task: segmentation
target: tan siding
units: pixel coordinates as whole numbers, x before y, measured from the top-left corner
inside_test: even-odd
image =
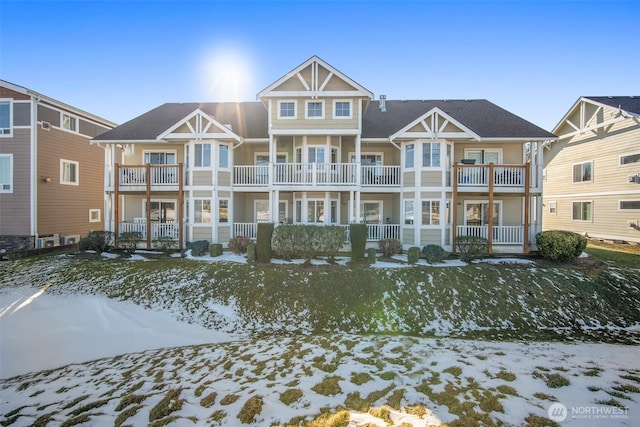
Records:
[[[320,100],[324,101],[324,119],[306,119],[306,106],[305,99],[296,99],[296,112],[297,114],[295,119],[278,119],[278,101],[273,99],[273,108],[271,112],[271,118],[274,129],[316,129],[320,128],[339,129],[357,129],[360,118],[358,105],[361,100],[358,98],[321,98]],[[333,116],[334,100],[343,101],[352,100],[352,119],[335,119]]]
[[[229,241],[231,237],[231,227],[222,226],[218,228],[218,241],[219,243],[224,242],[226,242],[225,243]]]
[[[409,187],[414,187],[415,179],[415,172],[411,171],[412,172],[405,172],[403,178],[404,186]]]
[[[420,229],[420,245],[423,246],[429,244],[435,244],[440,245],[441,241],[441,228],[431,228],[429,229]]]
[[[330,91],[347,91],[356,90],[356,88],[340,78],[335,75],[333,75],[323,90]]]
[[[14,129],[12,138],[0,138],[0,153],[5,154],[13,154],[13,193],[0,193],[0,235],[30,235],[30,131],[29,129]],[[37,186],[47,185],[40,181],[38,181]]]
[[[413,243],[415,239],[415,233],[414,228],[404,228],[402,231],[402,242],[405,243],[413,244]]]
[[[123,164],[132,165],[140,165],[144,164],[144,151],[159,152],[176,152],[176,161],[179,163],[184,163],[184,146],[181,144],[175,144],[169,145],[162,143],[164,144],[135,144],[135,153],[128,155],[123,155]]]
[[[230,186],[231,184],[231,175],[229,172],[219,171],[217,175],[218,175],[217,185],[221,186]]]
[[[193,185],[212,185],[212,172],[210,171],[194,171],[193,174]]]
[[[195,190],[191,193],[193,193],[193,197],[198,198],[210,198],[212,195],[211,191],[201,190]]]
[[[50,177],[52,182],[38,186],[38,234],[58,233],[62,235],[76,234],[85,235],[91,230],[99,230],[104,228],[103,222],[95,223],[89,223],[89,209],[101,209],[101,219],[104,220],[103,203],[103,184],[104,152],[102,148],[89,143],[88,139],[79,135],[55,129],[48,131],[38,129],[38,176]],[[60,183],[60,159],[79,162],[79,185],[64,185]]]
[[[523,164],[523,155],[524,145],[518,141],[512,142],[490,143],[456,143],[454,149],[454,162],[460,162],[464,157],[464,153],[466,149],[480,150],[485,149],[489,150],[498,149],[502,149],[502,162],[506,164]]]
[[[442,172],[438,171],[421,171],[421,186],[427,186],[431,187],[436,186],[440,187],[442,184]]]
[[[139,195],[127,195],[125,198],[123,216],[120,220],[130,222],[135,218],[141,217],[145,217],[145,213],[143,211],[143,200],[145,200],[145,196]]]
[[[193,226],[192,231],[193,229],[193,241],[204,240],[211,241],[212,237],[212,227],[210,226]]]

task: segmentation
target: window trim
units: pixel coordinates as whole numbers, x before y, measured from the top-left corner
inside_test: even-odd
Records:
[[[60,158],[60,184],[64,185],[68,185],[79,186],[79,162]],[[71,164],[75,164],[75,181],[68,181],[64,179],[64,175],[65,163]]]
[[[421,227],[426,228],[441,228],[443,224],[442,221],[442,200],[434,198],[425,198],[420,200],[420,206],[421,210],[420,213],[421,223]],[[422,220],[424,214],[423,205],[425,202],[429,202],[429,223],[425,224]],[[433,224],[433,202],[438,202],[438,224]],[[415,213],[414,216],[415,219]]]
[[[217,214],[217,223],[220,224],[224,224],[228,225],[230,222],[230,198],[226,197],[223,197],[218,199]],[[226,202],[226,206],[227,212],[226,221],[222,221],[221,211],[222,207],[221,206],[221,202]]]
[[[211,202],[211,198],[203,197],[193,198],[193,219],[194,217],[193,223],[194,225],[211,224],[212,222]],[[196,215],[198,202],[201,202],[200,207],[201,205],[201,218],[204,219],[204,202],[209,202],[209,222],[203,221],[196,221]]]
[[[325,101],[323,100],[305,100],[305,119],[324,119],[325,117]],[[320,116],[309,116],[309,104],[311,104],[312,103],[319,103],[321,106],[322,111]]]
[[[277,117],[278,119],[287,120],[293,120],[297,119],[297,115],[298,111],[297,104],[296,100],[278,100],[277,105]],[[293,115],[291,116],[282,116],[281,113],[281,105],[287,103],[292,103],[294,108],[293,109]]]
[[[466,212],[468,208],[466,207],[470,204],[481,204],[481,206],[484,204],[489,204],[489,199],[468,199],[470,200],[465,200],[463,205],[464,211],[464,224],[462,225],[468,226]],[[503,217],[504,213],[503,206],[503,200],[494,200],[493,203],[498,205],[498,222],[497,226],[502,226],[503,222]],[[485,224],[488,225],[490,224]]]
[[[424,170],[441,170],[443,165],[442,156],[442,141],[421,141],[421,164],[420,168]],[[430,149],[431,157],[430,155],[430,160],[431,166],[424,166],[424,146],[428,144],[431,146],[434,144],[439,144],[439,166],[433,166],[433,148]],[[414,160],[415,162],[415,155]]]
[[[65,131],[75,133],[79,133],[79,117],[76,116],[65,112],[61,112],[60,123],[60,128]],[[74,127],[73,129],[65,126],[65,118],[69,118],[69,121],[73,120]]]
[[[415,141],[410,143],[405,143],[403,146],[403,154],[402,152],[403,160],[403,168],[406,169],[415,169],[416,165],[416,143]],[[412,157],[412,164],[411,166],[407,166],[407,155],[408,147],[410,146],[414,147],[412,149],[413,156]]]
[[[618,200],[618,211],[623,212],[640,212],[640,207],[638,208],[622,208],[622,203],[625,202],[636,202],[640,203],[640,199],[638,200]]]
[[[415,225],[415,200],[413,199],[405,199],[403,200],[402,213],[402,219],[403,223],[402,225],[406,227],[414,227]],[[408,202],[412,204],[412,214],[413,218],[414,219],[408,220],[412,222],[407,222],[407,206]]]
[[[594,160],[590,160],[586,161],[578,162],[571,164],[571,168],[572,184],[589,184],[594,182]],[[590,180],[586,181],[586,180],[575,181],[575,166],[578,165],[583,165],[588,163],[592,164],[591,165],[591,173]],[[582,168],[581,170],[581,175],[582,173]]]
[[[89,209],[89,223],[94,223],[101,222],[101,209]],[[91,215],[95,213],[97,213],[97,219],[93,219],[93,215]]]
[[[212,149],[214,144],[210,142],[195,142],[193,145],[193,168],[196,169],[207,169],[207,170],[212,168]],[[207,166],[197,164],[197,146],[204,146],[209,145],[209,159],[208,157],[209,165]],[[205,157],[201,155],[201,161]],[[177,160],[177,155],[176,158]]]
[[[0,128],[0,138],[12,138],[13,136],[13,127],[14,129],[13,122],[14,117],[13,110],[13,106],[14,100],[11,98],[0,98],[0,103],[8,103],[9,109],[9,122],[8,133],[4,133],[3,130],[6,128]]]
[[[174,154],[176,163],[162,163],[160,164],[150,163],[148,164],[155,165],[177,165],[178,163],[178,157],[177,150],[165,150],[149,149],[145,149],[142,153],[142,160],[143,164],[146,164],[145,159],[148,153],[149,154]]]
[[[618,166],[622,168],[626,168],[636,166],[636,167],[640,165],[640,159],[638,162],[634,162],[625,164],[622,164],[622,158],[625,157],[637,155],[640,155],[640,152],[630,152],[619,155],[618,164]]]
[[[347,119],[352,119],[353,117],[353,101],[351,100],[337,99],[333,100],[333,118],[336,119],[340,120]],[[338,116],[337,113],[337,104],[339,103],[347,103],[349,106],[349,115],[347,116]]]
[[[557,201],[553,200],[548,202],[549,204],[549,215],[557,215]],[[553,208],[553,212],[552,210]]]
[[[594,212],[594,201],[592,200],[572,200],[571,209],[571,218],[572,222],[592,223],[593,222]],[[576,219],[573,217],[574,205],[576,203],[590,203],[591,208],[590,209],[590,219]],[[582,212],[582,208],[580,211]]]
[[[1,155],[0,153],[0,158],[5,158],[5,157],[9,159],[9,183],[8,181],[9,189],[7,190],[3,189],[1,185],[0,188],[0,193],[8,194],[13,193],[14,185],[14,176],[13,172],[14,166],[13,157],[13,153],[2,153]],[[5,183],[0,183],[0,184],[4,184]]]
[[[223,143],[218,143],[217,153],[217,157],[216,162],[219,170],[223,170],[227,171],[231,169],[231,148],[229,144]],[[220,163],[221,158],[222,158],[220,154],[223,146],[224,147],[225,147],[227,151],[227,165],[223,167]]]

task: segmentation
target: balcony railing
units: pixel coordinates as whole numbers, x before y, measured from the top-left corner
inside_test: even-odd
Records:
[[[477,166],[471,165],[455,165],[457,184],[458,186],[481,187],[488,187],[492,178],[492,186],[518,188],[523,188],[525,184],[526,165],[493,165],[493,174],[489,165],[481,165]]]
[[[272,165],[260,165],[234,166],[234,185],[240,186],[247,185],[265,185],[269,183],[269,173],[273,175],[272,182],[276,185],[326,185],[349,186],[357,185],[360,179],[360,185],[367,186],[383,185],[388,186],[400,186],[400,166],[364,166],[354,163],[277,163]]]
[[[160,237],[169,237],[176,240],[178,239],[179,232],[178,225],[172,222],[151,222],[151,240],[154,240]],[[119,222],[119,233],[120,235],[125,232],[140,232],[142,236],[142,240],[147,240],[147,224],[139,222]]]
[[[523,244],[524,240],[524,226],[492,226],[492,240],[493,244]],[[459,225],[456,229],[456,234],[458,237],[463,236],[470,236],[481,237],[488,239],[488,225],[476,226],[471,226]]]
[[[149,165],[149,174],[150,184],[154,186],[159,185],[177,185],[179,180],[179,167],[176,165]],[[133,166],[119,166],[119,184],[121,187],[146,185],[147,181],[147,165],[137,165]]]
[[[377,241],[385,239],[400,239],[400,224],[367,224],[367,241]],[[257,223],[234,223],[233,232],[233,236],[246,236],[250,238],[255,239],[257,235]],[[345,230],[345,241],[349,242],[349,225],[341,225]]]

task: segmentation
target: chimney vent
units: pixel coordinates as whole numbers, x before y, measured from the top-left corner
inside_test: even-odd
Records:
[[[382,112],[386,112],[386,95],[380,95],[380,100],[379,107],[381,111]]]

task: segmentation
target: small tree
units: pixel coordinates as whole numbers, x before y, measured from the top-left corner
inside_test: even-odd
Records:
[[[251,240],[248,236],[235,236],[229,240],[228,245],[229,249],[235,254],[243,254],[247,252],[247,247]]]
[[[137,231],[131,231],[129,232],[125,232],[121,233],[118,242],[119,247],[125,251],[130,254],[134,254],[137,249],[137,245],[143,238],[142,233]]]
[[[367,231],[366,224],[350,224],[350,239],[352,251],[352,261],[359,262],[365,261],[364,260],[366,244]]]
[[[83,237],[79,242],[79,250],[84,251],[89,250],[93,250],[99,253],[108,251],[111,246],[113,239],[113,232],[109,231],[99,230],[101,231],[93,231],[89,232],[87,236]]]
[[[389,258],[393,255],[398,254],[402,252],[402,242],[397,239],[383,239],[379,241],[379,249],[382,254],[384,258]]]
[[[488,240],[485,238],[477,236],[461,236],[456,239],[456,246],[461,260],[465,262],[470,262],[479,256],[487,253],[488,249]]]

